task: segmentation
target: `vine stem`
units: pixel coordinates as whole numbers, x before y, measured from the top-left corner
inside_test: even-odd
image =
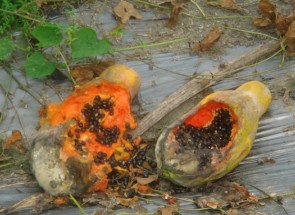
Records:
[[[270,199],[279,205],[284,211],[286,215],[287,215],[289,214],[285,208],[282,204],[279,204],[281,203],[269,194],[263,190],[255,186],[250,184],[249,186],[250,186],[254,188],[265,195],[267,199],[268,198]]]
[[[1,61],[0,65],[7,74],[17,83],[21,90],[25,91],[27,93],[39,103],[39,104],[44,105],[41,99],[39,98],[35,95],[24,85],[12,74],[12,70],[2,62]]]
[[[195,0],[191,0],[191,1],[198,9],[202,15],[204,19],[205,18],[206,20],[206,15],[202,9],[199,5]]]
[[[177,38],[179,39],[164,41],[164,42],[148,44],[144,44],[136,46],[135,46],[124,48],[113,50],[110,52],[112,53],[116,52],[127,51],[143,48],[147,48],[160,46],[169,44],[174,43],[186,41],[189,39],[187,38]]]
[[[70,194],[70,196],[69,194],[70,198],[75,204],[79,209],[82,215],[87,215],[87,214],[79,203],[74,197],[74,196]]]
[[[17,16],[21,17],[28,20],[34,21],[40,23],[42,23],[42,21],[37,19],[35,19],[26,15],[20,14],[15,12],[2,9],[0,9],[0,11],[6,13]]]
[[[57,49],[59,53],[63,60],[68,72],[70,79],[73,83],[75,85],[76,85],[76,81],[74,79],[71,74],[69,66],[65,58],[60,49],[60,48],[57,47]]]
[[[273,40],[279,40],[278,38],[271,36],[270,35],[259,32],[251,31],[246,30],[232,27],[223,27],[226,29],[237,31],[243,32],[251,34],[259,35],[264,36]]]

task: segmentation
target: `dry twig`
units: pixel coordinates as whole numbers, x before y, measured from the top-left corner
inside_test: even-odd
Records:
[[[144,117],[139,123],[137,129],[133,131],[132,136],[136,137],[142,134],[153,126],[159,121],[167,114],[181,104],[193,96],[197,94],[206,88],[243,69],[251,65],[256,63],[260,60],[266,57],[271,55],[281,48],[280,42],[276,41],[271,41],[258,46],[242,55],[235,58],[228,62],[221,68],[217,68],[211,71],[205,73],[201,77],[197,77],[191,80],[182,87],[175,92],[170,95],[155,109]]]

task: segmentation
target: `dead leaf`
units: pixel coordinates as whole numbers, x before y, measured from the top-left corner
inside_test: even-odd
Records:
[[[273,22],[275,21],[276,15],[276,5],[275,5],[269,0],[260,0],[258,6],[259,9],[263,16],[264,16],[268,18]]]
[[[137,19],[142,19],[142,17],[140,13],[136,10],[132,4],[127,2],[128,1],[121,0],[119,4],[113,9],[116,16],[117,16],[122,19],[121,20],[122,23],[125,24],[128,22],[131,17],[133,17]]]
[[[294,55],[295,53],[295,19],[290,25],[288,28],[288,29],[285,35],[286,40],[285,42],[287,46],[287,54],[292,55]]]
[[[168,19],[167,23],[167,27],[171,28],[175,26],[179,18],[179,15],[185,4],[186,3],[179,3],[175,0],[171,0],[172,8],[169,19]]]
[[[257,160],[257,162],[259,165],[270,164],[275,164],[276,162],[276,160],[269,156],[265,157],[264,157]],[[286,88],[283,88],[285,92],[284,91],[283,99],[284,103],[286,103],[287,105],[288,101],[286,100],[284,99],[286,99],[285,95],[286,97],[286,93],[288,95],[290,91]]]
[[[275,5],[269,0],[260,0],[258,6],[260,11],[264,17],[262,18],[255,18],[254,22],[252,23],[256,26],[261,27],[265,27],[270,25],[270,22],[274,25],[277,31],[280,36],[284,36],[285,35],[287,31],[289,26],[294,19],[295,21],[295,16],[294,12],[292,13],[288,16],[276,12],[276,5]]]
[[[285,35],[292,21],[289,17],[282,15],[278,13],[276,16],[275,23],[276,28],[280,36],[281,34],[281,36]]]
[[[94,205],[101,204],[102,206],[101,201],[107,201],[109,200],[107,194],[106,196],[107,191],[106,193],[102,192],[96,192],[92,193],[87,193],[83,195],[82,203],[85,204],[89,204]]]
[[[1,212],[5,212],[7,214],[12,214],[14,212],[19,212],[21,210],[30,208],[35,207],[33,208],[37,207],[38,204],[41,199],[44,199],[44,196],[47,196],[47,194],[41,193],[35,193],[25,198],[20,201],[19,201],[8,208],[2,210],[1,208],[0,212],[2,214]]]
[[[212,194],[209,196],[204,196],[197,198],[193,199],[194,202],[198,207],[203,208],[210,207],[208,208],[216,209],[220,209],[225,207],[229,204],[219,196],[216,194]]]
[[[127,206],[127,207],[134,208],[136,206],[136,202],[137,203],[139,198],[136,196],[132,197],[134,198],[123,198],[117,197],[116,199],[120,205]]]
[[[220,38],[223,33],[219,28],[218,26],[214,26],[204,39],[200,42],[196,44],[192,47],[192,52],[194,53],[198,51],[206,51],[210,49]]]
[[[42,7],[42,6],[47,4],[47,2],[43,0],[36,0],[35,2],[37,6],[38,7]]]
[[[82,85],[94,79],[94,73],[92,69],[82,66],[75,66],[70,69],[70,72],[72,76],[78,85]]]
[[[137,182],[140,184],[145,185],[157,180],[158,179],[158,175],[156,174],[154,175],[150,175],[146,178],[140,177],[136,177]]]
[[[58,196],[60,197],[55,197],[53,201],[53,204],[57,206],[58,207],[66,205],[68,205],[69,201],[69,197],[67,196]]]
[[[244,196],[242,197],[245,201],[246,200],[253,202],[258,202],[258,201],[257,197],[253,194],[251,194],[247,188],[238,184],[239,183],[233,182],[232,181],[232,186]]]
[[[162,199],[163,199],[169,203],[170,204],[175,204],[176,202],[176,201],[175,197],[171,196],[169,193],[165,193],[162,195]]]
[[[110,66],[115,64],[115,61],[111,59],[108,59],[104,60],[100,60],[99,62],[95,62],[85,65],[77,65],[70,68],[70,71],[72,76],[78,85],[82,85],[92,80],[100,75],[104,70]]]
[[[244,202],[250,203],[249,202],[257,203],[258,199],[255,195],[250,193],[245,187],[238,184],[238,183],[226,181],[218,181],[220,182],[213,183],[207,187],[206,191],[204,193],[203,192],[201,197],[194,198],[193,200],[194,202],[197,206],[202,208],[207,207],[214,208],[212,209],[224,208],[230,205],[231,206],[239,206]]]
[[[267,27],[271,25],[272,23],[272,22],[269,18],[265,17],[266,18],[255,17],[253,21],[253,24],[258,27]]]
[[[222,0],[221,7],[232,10],[237,10],[238,8],[238,7],[235,0]]]
[[[161,215],[172,215],[176,213],[174,212],[178,212],[177,208],[171,207],[166,207],[162,208],[159,208],[158,211]]]
[[[132,208],[134,208],[136,205],[139,199],[138,196],[134,196],[130,198],[123,197],[121,193],[118,191],[110,190],[108,190],[104,192],[107,196],[110,200],[111,199],[115,200],[115,205],[121,205],[126,206]]]
[[[207,0],[207,4],[214,6],[218,6],[226,9],[233,10],[237,10],[238,8],[237,4],[235,0]]]
[[[138,192],[146,194],[151,192],[151,187],[148,185],[137,184],[137,190]]]
[[[213,199],[209,199],[206,206],[213,209],[221,208],[221,206],[220,202],[216,201],[218,200]]]
[[[237,209],[231,208],[225,211],[225,215],[238,215],[239,213]]]
[[[20,131],[18,130],[13,130],[11,136],[7,138],[3,144],[3,149],[15,149],[19,151],[21,153],[25,153],[27,150],[23,144],[22,139],[22,135]]]

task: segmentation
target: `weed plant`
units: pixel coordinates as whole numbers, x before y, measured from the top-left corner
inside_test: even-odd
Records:
[[[36,0],[1,0],[0,3],[0,35],[6,34],[8,31],[13,30],[24,30],[26,31],[31,27],[33,18],[34,19],[39,19],[41,18],[41,14],[39,9],[37,5],[36,4]]]

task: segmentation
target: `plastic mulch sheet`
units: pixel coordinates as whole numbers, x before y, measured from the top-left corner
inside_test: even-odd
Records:
[[[255,214],[284,214],[285,210],[290,214],[295,214],[294,196],[288,194],[295,191],[295,86],[295,73],[294,60],[290,59],[281,66],[281,58],[275,57],[263,63],[245,69],[230,77],[226,78],[212,86],[213,91],[228,89],[232,89],[249,80],[259,80],[266,84],[270,89],[273,97],[273,101],[267,113],[261,118],[257,135],[252,149],[249,155],[228,177],[246,186],[250,191],[260,197],[268,195],[287,195],[282,200],[282,205],[270,200],[256,209]],[[188,81],[192,74],[196,78],[204,72],[217,67],[222,63],[256,47],[252,46],[246,47],[239,46],[232,48],[224,49],[223,54],[217,58],[179,53],[160,53],[150,48],[148,61],[140,58],[130,60],[125,54],[115,53],[116,61],[130,66],[136,70],[142,78],[142,84],[138,98],[140,106],[133,107],[137,113],[144,114],[152,110],[168,96]],[[0,133],[1,137],[9,136],[12,130],[20,130],[27,144],[35,133],[39,118],[38,110],[41,106],[33,97],[19,87],[13,79],[4,71],[0,69],[0,80],[1,84],[0,97],[1,112],[3,116],[3,120],[0,125]],[[52,102],[59,102],[68,95],[72,88],[70,82],[46,81],[35,80],[24,77],[22,73],[14,70],[13,75],[35,95],[47,103]],[[1,177],[0,186],[0,208],[6,208],[42,190],[35,184],[23,184],[18,175],[12,172],[6,179]],[[191,201],[180,200],[179,211],[185,214],[210,214],[210,212],[187,210],[197,208]],[[73,205],[47,211],[42,214],[80,214],[79,210]],[[159,198],[152,197],[150,202],[142,202],[142,207],[146,208],[148,212],[156,212],[160,205],[152,203],[163,201]],[[111,29],[114,24],[110,16],[106,14],[101,18],[102,26],[106,31]],[[143,31],[147,26],[142,26],[141,22],[133,21],[131,28],[138,32]],[[177,196],[186,199],[190,199],[200,194],[196,193],[185,193]],[[95,210],[100,210],[101,206],[84,207],[86,212],[90,214]],[[27,214],[31,209],[22,209],[13,214]],[[141,53],[137,50],[127,52],[128,55]],[[120,209],[117,213],[125,211],[136,212],[136,210],[128,209],[124,210]],[[146,14],[144,19],[148,19],[152,15]],[[56,21],[65,22],[61,17]],[[124,39],[132,41],[133,37]]]

